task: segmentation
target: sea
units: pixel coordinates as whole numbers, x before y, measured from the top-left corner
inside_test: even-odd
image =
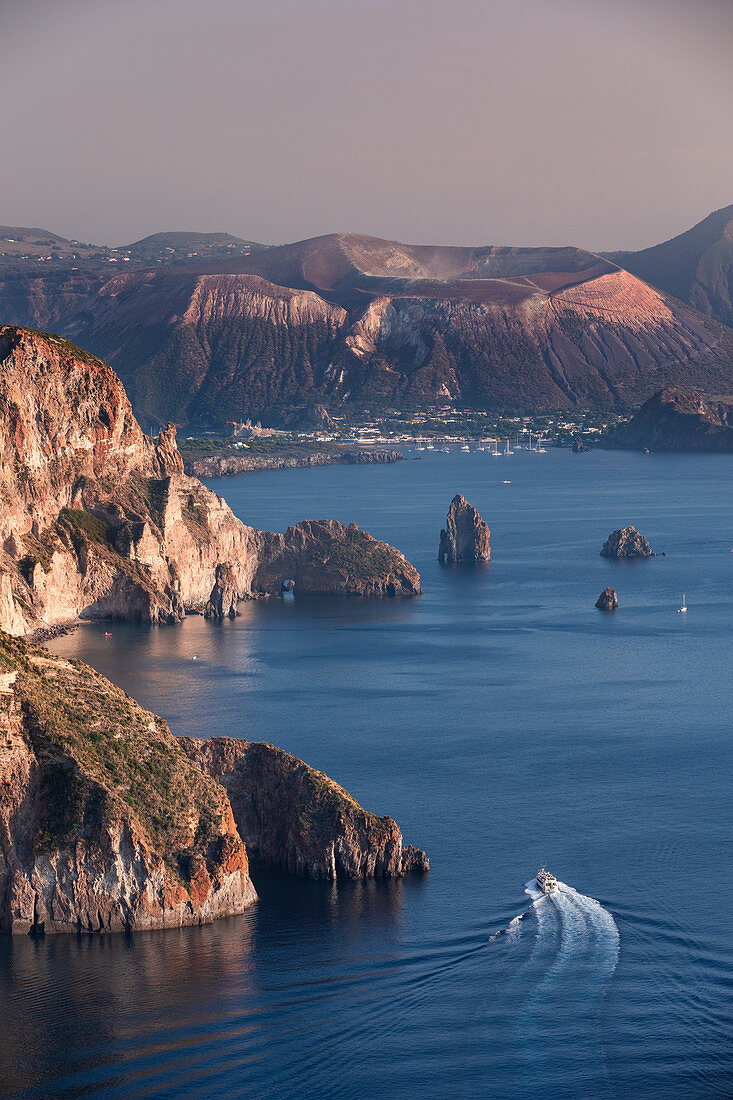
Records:
[[[176,734],[241,737],[274,743],[334,777],[369,810],[396,818],[407,841],[428,851],[431,873],[396,881],[308,882],[252,866],[260,901],[245,914],[203,927],[149,933],[0,938],[0,1095],[22,1098],[122,1097],[525,1098],[547,1091],[566,1100],[733,1097],[731,778],[733,767],[733,457],[602,452],[579,455],[549,447],[546,453],[410,452],[399,464],[276,471],[208,482],[246,523],[276,531],[307,517],[350,520],[400,548],[421,572],[424,592],[419,599],[372,601],[296,597],[242,603],[238,619],[217,624],[192,616],[179,626],[87,625],[48,644],[54,652],[84,659],[166,719]],[[491,527],[491,564],[440,566],[436,549],[448,506],[458,491],[476,506]],[[608,561],[598,553],[610,531],[633,523],[664,556],[633,562]],[[562,881],[558,895],[539,896],[533,877],[543,863]],[[593,605],[607,584],[618,590],[619,610],[603,614]]]

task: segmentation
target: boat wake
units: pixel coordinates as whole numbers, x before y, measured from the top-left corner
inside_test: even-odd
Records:
[[[538,889],[534,879],[525,885],[525,891],[533,900],[529,911],[536,918],[537,936],[531,955],[520,971],[525,995],[520,996],[515,1018],[515,1035],[522,1052],[523,1078],[529,1092],[546,1073],[556,1077],[558,1066],[558,1050],[563,1051],[568,1062],[563,1071],[582,1080],[589,1095],[601,1096],[607,1092],[608,1082],[598,1036],[596,1009],[617,964],[620,944],[618,928],[611,914],[596,900],[583,895],[565,883],[559,883],[559,891],[544,896]]]

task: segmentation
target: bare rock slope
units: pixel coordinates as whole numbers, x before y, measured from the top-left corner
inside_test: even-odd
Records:
[[[160,422],[203,423],[265,415],[284,419],[303,402],[327,404],[457,402],[492,408],[559,408],[582,404],[618,405],[643,400],[664,384],[693,384],[720,391],[731,385],[730,331],[715,326],[689,307],[607,260],[576,248],[462,248],[413,246],[352,234],[332,234],[250,255],[224,270],[130,272],[112,279],[67,320],[68,330],[79,343],[110,359],[128,387],[139,413]]]

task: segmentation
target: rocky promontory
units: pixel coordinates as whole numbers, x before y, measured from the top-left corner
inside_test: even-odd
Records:
[[[600,551],[601,556],[609,558],[647,558],[654,556],[649,543],[645,536],[641,535],[634,526],[628,525],[611,533]]]
[[[438,556],[439,562],[482,562],[490,560],[490,533],[489,528],[476,509],[461,494],[455,494],[447,514],[446,528],[441,530]]]
[[[198,478],[209,478],[272,470],[302,468],[336,464],[346,465],[389,464],[405,460],[403,453],[397,450],[369,449],[352,450],[334,446],[330,447],[320,446],[316,449],[293,445],[280,448],[275,453],[263,454],[223,447],[220,453],[210,454],[198,454],[188,448],[184,449],[183,459],[185,472]]]
[[[238,834],[226,792],[183,755],[166,724],[82,662],[63,660],[0,632],[0,930],[17,933],[38,930],[53,932],[130,930],[202,923],[244,910],[256,900],[244,844]]]
[[[397,550],[332,520],[293,525],[285,534],[260,531],[241,522],[221,498],[184,472],[172,425],[153,442],[140,429],[120,381],[106,364],[57,337],[6,326],[0,329],[0,563],[0,628],[22,635],[82,619],[117,618],[153,623],[178,621],[188,612],[216,611],[219,567],[227,566],[227,592],[220,592],[225,615],[240,599],[281,592],[283,578],[295,577],[301,592],[375,596],[416,594],[420,590],[419,575]]]
[[[178,740],[192,761],[224,786],[229,796],[238,829],[252,857],[265,864],[305,878],[335,880],[339,878],[396,877],[411,871],[429,871],[426,853],[404,843],[400,829],[390,817],[379,817],[364,810],[349,793],[324,774],[284,751],[267,744],[222,737],[201,741],[187,737]]]
[[[595,607],[601,610],[608,611],[616,610],[619,606],[617,594],[613,587],[607,586],[600,595],[595,603]]]
[[[217,737],[209,741],[173,737],[164,720],[145,710],[120,689],[80,661],[66,660],[0,631],[0,931],[13,933],[134,930],[197,924],[243,911],[256,900],[245,843],[262,862],[301,876],[324,879],[393,876],[429,869],[426,855],[404,842],[393,819],[370,814],[333,780],[273,746]]]
[[[733,453],[733,404],[717,401],[707,401],[697,392],[670,386],[653,395],[628,423],[622,424],[602,438],[601,445],[611,448],[645,450],[660,452],[710,452]]]

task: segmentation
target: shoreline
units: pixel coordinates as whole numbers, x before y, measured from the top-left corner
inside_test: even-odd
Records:
[[[390,464],[405,460],[405,456],[400,450],[352,450],[344,451],[335,449],[312,452],[289,451],[280,455],[226,454],[201,457],[189,457],[183,452],[184,472],[199,479],[275,470],[314,467],[334,464],[349,465],[378,464]]]

